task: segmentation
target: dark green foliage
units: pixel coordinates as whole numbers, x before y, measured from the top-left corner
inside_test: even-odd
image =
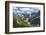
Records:
[[[34,26],[32,27],[37,27],[37,23],[40,27],[40,18],[37,18],[35,19],[30,23]]]

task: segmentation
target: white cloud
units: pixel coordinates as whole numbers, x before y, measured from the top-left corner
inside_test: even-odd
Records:
[[[27,12],[27,14],[31,14],[32,12],[36,12],[37,13],[40,10],[38,8],[23,8],[23,7],[19,7],[17,8],[15,7],[14,9],[15,9],[15,11],[14,11],[16,13],[17,12],[17,13],[26,13]],[[19,8],[19,9],[18,8]],[[17,10],[16,10],[17,9]],[[21,10],[21,11],[20,11]]]
[[[23,11],[30,10],[30,8],[19,8]]]

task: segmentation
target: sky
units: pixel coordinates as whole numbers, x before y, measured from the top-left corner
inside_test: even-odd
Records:
[[[25,13],[30,14],[34,12],[37,13],[40,9],[39,8],[31,7],[13,7],[13,12],[16,13]]]

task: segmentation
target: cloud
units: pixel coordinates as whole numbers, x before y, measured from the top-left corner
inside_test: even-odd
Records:
[[[39,8],[35,8],[31,7],[33,8],[29,7],[31,8],[25,7],[15,7],[13,8],[15,13],[24,13],[31,14],[32,12],[36,12],[36,14],[39,10]]]

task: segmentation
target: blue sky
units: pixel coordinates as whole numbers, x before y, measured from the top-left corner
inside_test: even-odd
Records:
[[[37,12],[41,9],[38,8],[30,7],[13,7],[13,12],[16,13],[25,13],[30,14],[34,12],[38,13]]]

